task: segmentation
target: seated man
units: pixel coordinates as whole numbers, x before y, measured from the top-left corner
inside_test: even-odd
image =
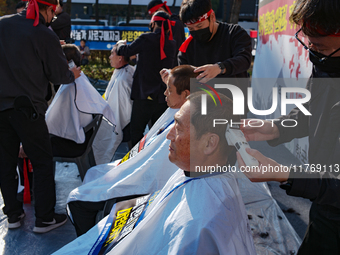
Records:
[[[169,107],[143,139],[129,154],[126,158],[131,157],[127,161],[115,167],[113,163],[96,166],[90,169],[87,173],[84,180],[84,184],[71,192],[68,198],[68,203],[78,235],[83,234],[95,225],[97,212],[103,209],[106,201],[112,199],[122,200],[126,197],[150,193],[162,188],[169,178],[177,169],[167,158],[169,142],[165,137],[168,131],[173,125],[173,116],[183,104],[190,93],[190,79],[198,76],[192,71],[196,68],[188,65],[183,65],[172,69],[165,94],[167,103]],[[83,212],[87,212],[85,216]]]
[[[225,138],[225,130],[226,126],[218,125],[214,128],[212,123],[213,119],[223,118],[236,120],[232,115],[232,101],[221,94],[222,105],[215,106],[213,100],[208,96],[208,115],[201,115],[200,110],[201,96],[196,94],[190,98],[175,115],[175,124],[166,136],[170,140],[169,153],[169,160],[180,168],[172,176],[151,204],[144,210],[132,231],[115,245],[107,254],[236,254],[256,254],[244,205],[235,179],[231,173],[208,174],[196,172],[196,166],[205,167],[217,165],[226,166],[228,155],[232,150]],[[106,218],[85,234],[55,254],[88,253],[95,244],[99,234],[106,222]],[[190,177],[193,173],[196,177]]]
[[[131,90],[135,68],[128,64],[130,59],[127,57],[117,55],[117,47],[123,43],[119,42],[112,48],[110,57],[109,57],[111,66],[115,68],[105,92],[104,97],[110,106],[115,116],[116,126],[115,130],[117,134],[116,135],[113,142],[114,152],[115,152],[123,139],[123,129],[130,123],[132,107]]]
[[[95,159],[97,164],[110,162],[112,155],[112,143],[108,138],[114,139],[114,128],[115,120],[114,115],[110,107],[90,83],[82,71],[81,76],[75,80],[75,83],[62,85],[59,89],[47,111],[46,116],[46,121],[50,134],[53,135],[51,138],[52,147],[54,156],[63,157],[76,157],[81,155],[86,150],[88,138],[92,135],[92,130],[85,134],[83,128],[89,124],[93,118],[92,114],[102,114],[109,122],[103,121],[95,139],[93,145]],[[80,53],[78,49],[75,45],[66,44],[62,46],[65,55],[68,61],[73,60],[76,65],[80,65]],[[101,146],[102,150],[96,149],[96,142]],[[100,135],[106,137],[106,140],[100,139]],[[105,153],[110,155],[104,158]]]

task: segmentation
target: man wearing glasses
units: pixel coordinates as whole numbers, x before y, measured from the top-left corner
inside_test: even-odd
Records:
[[[310,212],[310,222],[304,239],[297,255],[318,254],[324,254],[331,255],[340,254],[340,113],[340,5],[338,0],[298,0],[290,19],[302,28],[294,35],[297,39],[309,53],[310,60],[313,64],[312,74],[306,87],[311,91],[311,100],[305,105],[312,115],[307,117],[297,108],[293,109],[289,115],[280,117],[273,127],[270,122],[259,128],[241,127],[248,140],[258,141],[267,140],[269,144],[273,146],[290,141],[295,138],[309,136],[309,159],[308,170],[298,166],[291,167],[289,172],[268,173],[245,173],[253,181],[281,181],[281,188],[285,189],[288,195],[306,198],[313,201]],[[250,149],[248,153],[258,159],[260,166],[279,166],[279,164],[263,155],[258,151]],[[294,127],[285,128],[279,123],[284,119],[295,119],[299,124]],[[302,32],[308,40],[308,45],[304,44],[300,38]],[[238,154],[239,165],[244,166],[244,162]]]

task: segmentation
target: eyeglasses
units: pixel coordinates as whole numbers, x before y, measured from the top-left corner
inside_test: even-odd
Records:
[[[302,28],[301,28],[296,32],[295,37],[299,42],[300,43],[301,43],[305,50],[306,50],[321,63],[324,63],[326,60],[339,51],[340,51],[340,48],[336,50],[332,53],[329,55],[324,57],[320,57],[315,54],[309,47],[305,45],[303,41],[298,37],[298,35],[302,30]]]

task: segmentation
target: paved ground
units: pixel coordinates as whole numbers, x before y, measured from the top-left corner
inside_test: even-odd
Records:
[[[0,254],[11,255],[15,255],[19,254],[24,255],[47,255],[52,253],[71,241],[76,237],[72,224],[68,221],[64,226],[45,234],[35,234],[31,231],[34,225],[34,211],[32,205],[25,205],[24,209],[26,213],[26,217],[21,228],[14,230],[7,230],[7,217],[0,211],[0,236],[2,237],[0,243]],[[302,238],[306,229],[308,218],[308,212],[310,205],[310,201],[300,198],[288,197],[283,190],[279,188],[277,183],[271,182],[270,186],[273,196],[277,199],[278,203],[283,210],[290,211],[285,213],[287,217],[298,234]],[[76,165],[68,163],[57,163],[56,177],[57,203],[56,210],[60,212],[64,211],[67,196],[70,191],[81,184],[81,182]],[[272,158],[281,163],[294,163],[294,158],[284,146],[279,146],[274,149],[270,147],[264,142],[251,143],[251,147],[258,149],[264,154]],[[122,144],[114,158],[122,158],[128,149],[126,144]],[[1,198],[0,200],[0,207],[4,206]]]

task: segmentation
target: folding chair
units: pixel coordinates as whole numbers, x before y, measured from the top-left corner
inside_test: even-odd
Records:
[[[84,126],[84,131],[85,133],[89,131],[91,129],[93,129],[93,132],[89,140],[87,147],[85,151],[81,156],[73,158],[59,157],[53,157],[54,165],[55,168],[55,163],[56,161],[61,162],[71,162],[76,163],[78,168],[81,179],[83,181],[85,175],[88,169],[96,165],[96,164],[92,147],[93,142],[96,135],[100,126],[103,116],[104,115],[98,114],[93,116],[94,117],[92,121],[85,127]]]

